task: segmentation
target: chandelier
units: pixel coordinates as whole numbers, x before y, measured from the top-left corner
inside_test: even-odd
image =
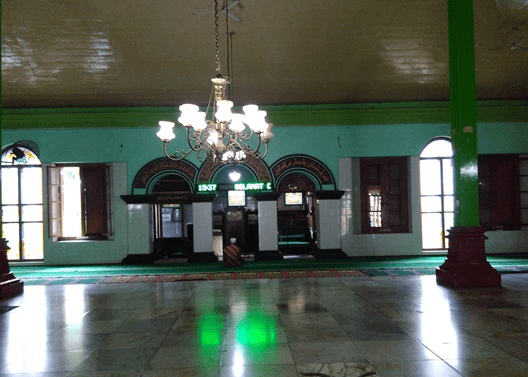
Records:
[[[178,150],[171,156],[167,150],[167,145],[175,136],[173,129],[176,123],[167,121],[159,121],[160,130],[156,133],[163,143],[165,155],[171,160],[182,160],[194,151],[199,161],[204,162],[208,160],[221,163],[239,163],[249,156],[261,159],[267,155],[269,142],[274,136],[271,130],[272,124],[266,122],[266,111],[260,110],[257,105],[247,105],[242,108],[244,114],[232,113],[233,102],[227,99],[226,89],[230,82],[228,77],[223,77],[220,72],[218,17],[218,0],[215,0],[215,41],[216,53],[215,57],[216,67],[215,77],[211,79],[212,83],[211,97],[214,99],[211,111],[211,98],[205,112],[201,111],[197,105],[191,104],[184,104],[179,107],[181,113],[178,121],[186,130],[189,149]],[[228,7],[224,6],[226,13],[227,20]],[[209,114],[212,119],[206,119]]]

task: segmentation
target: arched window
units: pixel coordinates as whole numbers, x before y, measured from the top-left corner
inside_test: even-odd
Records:
[[[444,250],[448,248],[447,232],[454,224],[454,190],[453,181],[452,148],[451,141],[447,138],[437,138],[429,142],[423,150],[420,156],[420,179],[421,201],[422,236],[422,247],[424,251],[429,251]]]
[[[7,254],[10,261],[43,260],[43,237],[42,170],[41,163],[38,157],[37,152],[22,144],[16,144],[5,149],[1,155],[2,209],[2,237],[7,239],[10,249]]]

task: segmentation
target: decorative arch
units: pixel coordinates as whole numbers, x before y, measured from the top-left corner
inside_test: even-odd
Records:
[[[276,190],[282,192],[297,192],[301,191],[306,192],[314,192],[321,189],[320,187],[317,187],[315,182],[311,178],[304,174],[299,172],[291,172],[286,174],[281,178],[280,182],[277,183]]]
[[[184,176],[177,172],[169,171],[167,172],[163,172],[152,178],[147,186],[147,194],[155,194],[159,195],[161,193],[173,192],[174,191],[182,193],[182,192],[191,193],[194,191],[192,186]]]
[[[263,160],[257,158],[252,156],[248,156],[243,162],[239,164],[244,166],[253,172],[259,181],[265,183],[269,182],[273,182],[272,175],[268,167]],[[197,183],[210,183],[216,172],[225,165],[219,162],[214,162],[208,159],[202,166],[198,174]]]
[[[161,158],[152,161],[143,166],[136,175],[132,184],[132,192],[136,189],[146,189],[152,182],[160,179],[164,176],[170,174],[176,174],[185,179],[193,191],[196,177],[198,172],[198,170],[194,164],[184,160],[177,161],[166,158]]]
[[[35,142],[28,140],[22,140],[14,143],[3,149],[1,153],[2,159],[2,164],[25,165],[41,165],[40,156],[40,150],[38,146]]]
[[[292,155],[286,156],[274,163],[271,167],[271,171],[274,177],[277,187],[279,186],[281,181],[288,175],[292,173],[301,173],[313,179],[321,189],[323,185],[331,184],[336,188],[335,181],[331,172],[321,161],[310,156],[301,154]]]
[[[453,153],[452,152],[452,142],[451,138],[444,136],[439,136],[441,137],[436,137],[430,140],[425,144],[420,153],[420,157],[452,157]]]

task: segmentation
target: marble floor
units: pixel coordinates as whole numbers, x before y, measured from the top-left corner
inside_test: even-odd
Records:
[[[26,286],[23,295],[0,302],[0,372],[0,376],[117,376],[170,377],[259,376],[273,377],[314,376],[419,376],[528,376],[528,274],[504,274],[502,288],[470,289],[450,289],[436,285],[435,276],[201,281],[157,283]]]

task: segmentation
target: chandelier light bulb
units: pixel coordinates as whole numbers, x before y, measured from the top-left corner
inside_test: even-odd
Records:
[[[181,114],[178,120],[183,126],[188,127],[192,126],[195,118],[196,114],[199,110],[199,106],[192,104],[184,104],[179,107]]]
[[[168,142],[176,137],[173,131],[173,127],[176,125],[172,122],[166,121],[159,121],[160,130],[158,131],[156,135],[164,142]]]
[[[244,114],[234,114],[233,113],[231,122],[229,126],[229,129],[235,132],[241,133],[240,132],[244,131],[245,127],[246,127],[243,122],[244,118]]]
[[[206,113],[204,112],[198,112],[194,114],[194,118],[192,123],[192,127],[193,127],[195,131],[203,131],[207,126],[206,119],[205,121]]]
[[[217,107],[217,111],[215,115],[216,119],[221,122],[228,122],[232,119],[233,113],[232,115],[231,109],[233,106],[233,102],[228,100],[220,100],[216,102]]]
[[[230,181],[236,182],[240,179],[241,175],[238,171],[233,171],[229,173],[229,178],[232,180]]]
[[[265,120],[265,116],[267,115],[266,111],[262,110],[258,110],[253,114],[252,122],[249,126],[251,127],[254,132],[261,133],[266,132],[268,128],[268,124]]]
[[[212,131],[207,139],[207,141],[210,145],[215,146],[218,144],[219,139],[219,135],[217,131]]]
[[[253,113],[259,110],[257,105],[249,104],[251,105],[247,105],[243,106],[243,110],[246,115],[249,114]]]
[[[261,134],[261,138],[264,143],[268,143],[272,138],[273,140],[274,135],[269,129]]]
[[[241,150],[237,150],[239,151],[236,151],[235,156],[235,160],[240,161],[246,158],[246,154]]]

